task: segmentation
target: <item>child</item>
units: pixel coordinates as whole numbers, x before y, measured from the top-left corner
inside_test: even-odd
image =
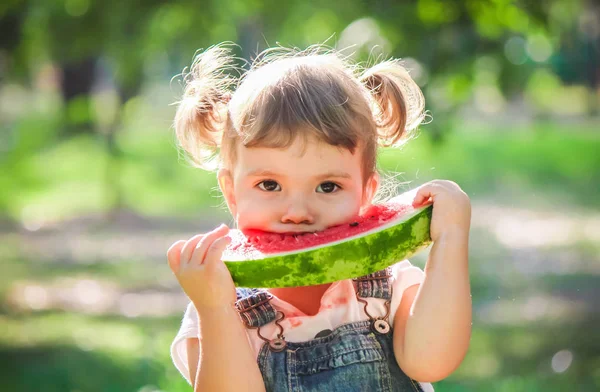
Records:
[[[471,304],[468,271],[468,238],[471,211],[469,198],[454,182],[433,180],[417,189],[412,205],[434,204],[430,233],[434,242],[424,271],[401,260],[391,268],[363,277],[315,286],[271,289],[236,289],[221,256],[229,240],[227,226],[174,243],[168,251],[168,264],[191,301],[170,351],[176,366],[197,391],[433,391],[430,383],[445,378],[457,368],[467,351],[471,327]],[[371,203],[379,185],[376,163],[377,146],[396,146],[406,141],[422,120],[424,105],[421,91],[397,61],[385,61],[361,72],[334,52],[311,49],[302,52],[267,50],[237,84],[231,71],[235,71],[229,50],[220,44],[200,54],[194,62],[174,122],[179,142],[199,168],[218,168],[218,183],[239,230],[257,229],[279,233],[314,232],[349,222]]]

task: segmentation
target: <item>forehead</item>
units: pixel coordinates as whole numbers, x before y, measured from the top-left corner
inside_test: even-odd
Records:
[[[305,141],[297,137],[290,146],[286,148],[258,147],[245,147],[239,142],[236,153],[236,172],[242,175],[261,170],[275,172],[291,176],[309,176],[334,170],[344,171],[354,176],[360,176],[362,166],[360,148],[356,149],[354,154],[345,148],[331,145],[325,142],[310,137]]]

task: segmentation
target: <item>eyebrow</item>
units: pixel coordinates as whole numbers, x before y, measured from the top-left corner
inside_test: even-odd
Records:
[[[269,170],[259,169],[255,169],[257,170],[252,170],[246,173],[246,176],[251,177],[286,177],[284,174],[278,173]],[[328,172],[315,176],[316,179],[335,178],[341,178],[350,179],[353,177],[349,173],[341,171],[335,171],[331,172]]]

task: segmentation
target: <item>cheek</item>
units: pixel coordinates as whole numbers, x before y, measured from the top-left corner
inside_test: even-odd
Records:
[[[271,218],[271,214],[273,214],[272,205],[269,209],[269,203],[260,198],[254,198],[247,194],[241,197],[237,204],[236,219],[239,230],[247,227],[260,228],[264,226]]]
[[[327,211],[327,215],[337,224],[345,223],[354,217],[359,214],[361,205],[361,199],[360,194],[352,194],[342,199],[338,200],[334,203],[326,207]]]

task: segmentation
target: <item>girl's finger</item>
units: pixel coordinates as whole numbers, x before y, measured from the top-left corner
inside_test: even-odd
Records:
[[[427,185],[418,189],[417,193],[413,201],[413,206],[419,206],[423,204],[430,199],[433,195],[431,189]]]
[[[167,252],[167,256],[168,264],[173,273],[178,273],[179,269],[181,257],[181,250],[187,241],[183,240],[179,240],[170,247]]]
[[[190,259],[188,263],[199,265],[203,263],[208,249],[212,244],[215,241],[219,238],[224,236],[228,233],[229,229],[226,225],[221,225],[216,229],[209,233],[204,236],[196,246]]]
[[[187,241],[183,247],[181,253],[181,259],[180,264],[183,264],[188,263],[193,253],[193,252],[197,245],[202,239],[206,234],[201,234],[194,236]]]

